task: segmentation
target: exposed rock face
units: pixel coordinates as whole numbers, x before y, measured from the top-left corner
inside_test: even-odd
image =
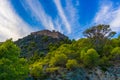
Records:
[[[89,80],[120,80],[120,66],[119,68],[113,67],[112,67],[107,70],[109,71],[105,71],[105,72],[98,68],[97,68],[93,71],[91,71],[91,74],[88,74]]]
[[[119,68],[113,67],[109,68],[107,72],[106,70],[105,72],[101,70],[101,69],[97,67],[97,68],[90,70],[86,69],[88,70],[82,68],[80,69],[79,69],[65,73],[63,72],[65,71],[61,71],[61,72],[62,75],[57,75],[52,75],[50,79],[47,80],[120,80],[120,66]],[[66,77],[62,77],[62,76],[63,75],[64,76]]]
[[[55,30],[51,31],[47,30],[41,30],[43,31],[39,31],[31,33],[31,35],[41,35],[48,36],[54,38],[56,38],[61,39],[59,38],[63,39],[67,37],[65,35],[60,33],[60,32],[57,31],[57,33]]]

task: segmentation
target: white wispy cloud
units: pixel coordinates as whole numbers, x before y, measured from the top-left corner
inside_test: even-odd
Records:
[[[114,7],[114,4],[111,2],[106,3],[108,2],[105,3],[107,4],[101,4],[100,9],[95,16],[95,17],[93,21],[95,24],[109,24],[111,26],[112,30],[117,31],[117,32],[120,31],[120,6],[118,7]]]
[[[57,8],[59,15],[61,18],[68,32],[69,35],[71,32],[71,27],[68,20],[67,19],[64,12],[62,7],[61,4],[60,0],[54,0],[54,2]]]
[[[62,21],[59,16],[57,16],[54,21],[53,21],[55,26],[56,26],[55,30],[60,31],[58,32],[64,33],[64,29],[61,27],[64,25]]]
[[[81,27],[79,20],[80,18],[79,9],[76,7],[80,6],[80,1],[79,0],[75,0],[73,3],[73,0],[64,0],[66,1],[65,4],[66,2],[65,11],[64,9],[66,17],[69,22],[69,23],[71,26],[72,31],[70,35],[68,35],[74,38],[74,39],[78,39],[78,36],[80,38],[81,31],[84,31],[80,29],[83,29],[83,27]],[[75,35],[76,33],[76,37]],[[74,3],[75,3],[75,4],[74,5]],[[78,29],[79,29],[79,30],[78,31]]]
[[[68,16],[66,16],[69,21],[69,24],[72,26],[78,25],[79,24],[78,21],[79,18],[78,11],[74,5],[73,6],[72,0],[68,0],[70,1],[66,0],[65,14]],[[76,3],[78,6],[78,1]]]
[[[53,30],[55,29],[53,21],[51,17],[45,13],[45,12],[40,2],[38,1],[40,0],[23,0],[25,1],[22,0],[21,2],[24,8],[29,12],[30,12],[33,17],[35,17],[35,19],[43,25],[46,29]]]
[[[0,41],[3,41],[9,38],[13,38],[13,40],[17,40],[19,38],[24,36],[30,32],[32,31],[32,30],[27,23],[24,22],[16,13],[14,9],[11,5],[10,1],[8,0],[0,0]]]

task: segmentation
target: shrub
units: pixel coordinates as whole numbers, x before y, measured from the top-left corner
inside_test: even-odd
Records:
[[[99,63],[99,55],[96,51],[95,49],[88,49],[87,53],[85,53],[83,60],[83,62],[86,67],[90,67],[91,68],[97,66]]]
[[[74,69],[78,67],[79,66],[76,60],[74,59],[70,60],[68,60],[66,64],[67,69]]]
[[[120,59],[120,47],[117,47],[113,49],[111,53],[111,58],[114,59]]]
[[[67,56],[64,54],[55,54],[55,57],[52,57],[50,62],[50,66],[63,66],[64,67],[67,61]]]

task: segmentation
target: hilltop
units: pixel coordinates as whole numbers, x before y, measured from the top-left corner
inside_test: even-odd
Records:
[[[40,30],[42,31],[32,32],[31,35],[36,36],[42,35],[43,37],[43,35],[46,36],[53,37],[51,38],[64,39],[68,37],[63,34],[57,31],[53,30],[54,31],[46,30]]]
[[[21,51],[21,56],[24,57],[29,57],[33,56],[34,53],[42,54],[42,55],[47,53],[49,51],[49,47],[55,45],[53,46],[59,47],[61,44],[66,43],[70,43],[70,39],[69,41],[68,37],[61,33],[57,31],[53,30],[54,31],[44,30],[40,30],[42,31],[33,32],[29,35],[21,39],[17,40],[19,41],[14,42],[20,47]]]

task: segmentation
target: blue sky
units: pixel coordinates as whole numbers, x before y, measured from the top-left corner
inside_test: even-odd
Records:
[[[115,32],[120,33],[120,0],[0,0],[0,41],[3,41],[10,38],[13,38],[13,40],[18,40],[16,39],[21,38],[31,33],[31,32],[46,29],[60,31],[60,32],[65,34],[66,35],[71,39],[77,39],[83,37],[82,33],[85,29],[90,27],[94,25],[101,24],[108,24],[111,26],[112,30],[117,31]]]

